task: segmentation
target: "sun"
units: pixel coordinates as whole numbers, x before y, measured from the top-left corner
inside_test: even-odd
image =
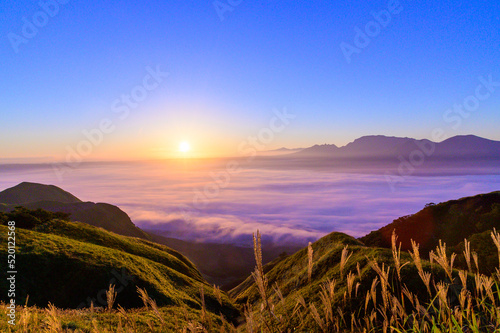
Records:
[[[186,153],[190,151],[191,150],[191,146],[190,145],[187,141],[184,141],[179,144],[179,149],[178,147],[179,152],[184,153]]]

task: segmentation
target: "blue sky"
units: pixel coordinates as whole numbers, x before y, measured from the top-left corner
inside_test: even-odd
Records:
[[[355,46],[356,27],[362,30],[375,18],[371,15],[395,6],[392,1],[318,1],[298,2],[269,0],[260,2],[240,1],[218,1],[232,10],[224,11],[222,20],[212,1],[121,1],[116,3],[76,0],[65,0],[53,17],[43,13],[39,1],[5,0],[0,3],[0,111],[2,123],[0,158],[45,157],[60,158],[86,138],[81,131],[96,129],[103,119],[110,119],[115,127],[94,146],[88,158],[140,158],[173,156],[179,141],[189,141],[198,156],[236,154],[238,144],[268,125],[274,110],[285,108],[297,117],[265,147],[302,147],[320,143],[343,145],[363,135],[379,134],[432,139],[431,134],[435,128],[442,128],[447,136],[470,133],[500,141],[500,86],[457,123],[443,118],[447,110],[475,95],[482,78],[500,82],[500,4],[496,1],[441,1],[399,2],[401,12],[391,15],[391,21],[371,38],[369,44],[347,62],[340,46],[343,42]],[[142,83],[149,69],[160,69],[169,73],[125,119],[119,119],[113,109],[113,103]],[[33,37],[25,38],[22,31],[27,22],[33,23],[34,17],[42,23]],[[13,33],[28,42],[13,47]],[[56,0],[41,0],[45,5]]]

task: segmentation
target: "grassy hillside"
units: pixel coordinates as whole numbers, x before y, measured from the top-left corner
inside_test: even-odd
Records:
[[[172,268],[179,272],[196,279],[202,281],[201,275],[192,262],[178,252],[167,247],[156,243],[138,238],[125,237],[90,225],[78,222],[72,222],[57,220],[52,220],[34,228],[35,231],[61,236],[79,241],[97,245],[121,251],[146,258]]]
[[[391,243],[391,249],[368,247],[344,234],[332,233],[293,255],[259,267],[259,250],[256,251],[257,267],[252,277],[229,292],[236,302],[245,306],[246,330],[252,332],[381,332],[389,331],[400,332],[492,332],[500,329],[500,314],[497,307],[499,300],[500,289],[498,283],[500,275],[485,276],[473,269],[460,271],[453,269],[453,260],[447,256],[445,246],[435,249],[432,262],[422,260],[417,246],[409,253],[400,252],[397,237]],[[500,236],[496,233],[496,237],[500,248]]]
[[[226,318],[233,319],[238,315],[238,311],[227,297],[206,283],[199,272],[190,261],[175,251],[145,240],[116,235],[105,230],[84,224],[65,221],[61,219],[51,219],[51,214],[40,210],[36,211],[22,210],[25,220],[30,216],[37,221],[34,225],[28,225],[29,229],[16,228],[16,269],[19,273],[16,282],[16,300],[18,304],[27,304],[45,307],[50,303],[61,308],[77,308],[95,306],[106,306],[106,292],[110,285],[115,285],[116,295],[115,307],[132,308],[143,307],[143,302],[136,288],[144,289],[159,307],[165,306],[179,312],[185,307],[200,312],[204,306],[207,312],[217,316],[222,313]],[[5,272],[3,270],[0,274],[0,300],[6,301],[8,287]],[[7,258],[7,248],[3,245],[0,249],[0,256]],[[0,234],[7,235],[7,226],[1,225]],[[2,221],[10,220],[4,215],[0,215]],[[45,214],[46,220],[38,218]],[[21,210],[17,210],[18,218]]]
[[[275,261],[263,267],[268,286],[273,294],[272,287],[278,286],[284,300],[282,309],[283,313],[293,313],[295,307],[299,298],[303,297],[306,303],[321,303],[320,294],[323,285],[328,285],[329,281],[336,281],[335,296],[336,306],[340,307],[343,300],[344,294],[347,290],[347,277],[349,273],[355,274],[355,282],[352,286],[353,297],[356,283],[361,283],[355,297],[350,298],[349,310],[353,311],[359,308],[364,299],[366,293],[377,274],[369,265],[369,260],[375,260],[381,265],[391,266],[393,262],[391,250],[367,247],[355,239],[342,233],[331,233],[311,245],[313,252],[311,275],[311,279],[309,283],[308,272],[309,260],[307,247],[292,255]],[[240,285],[229,292],[230,296],[234,298],[237,303],[244,304],[248,302],[258,308],[262,297],[254,277],[250,277]],[[402,274],[406,280],[415,280],[415,284],[420,294],[425,294],[425,285],[418,280],[418,274],[414,266],[408,265],[402,269]],[[350,259],[345,261],[341,271],[342,252],[350,254]],[[401,259],[404,262],[409,262],[411,257],[403,252]],[[291,326],[301,326],[298,318],[292,319]],[[272,302],[279,302],[280,296],[274,294]],[[436,268],[435,273],[444,278],[444,273]],[[391,283],[395,283],[395,276],[391,274],[390,278]],[[312,324],[313,319],[309,317],[309,322],[305,327]]]
[[[288,290],[293,290],[307,282],[307,248],[304,248],[294,254],[289,256],[282,256],[277,258],[273,261],[263,266],[264,273],[270,272],[268,276],[269,281],[272,285],[279,280],[285,282],[282,290],[286,296]],[[326,258],[327,252],[342,250],[343,246],[347,245],[360,247],[363,244],[351,237],[342,233],[331,233],[312,244],[315,249],[315,256],[319,257]],[[247,300],[254,301],[258,296],[258,292],[253,277],[249,276],[246,280],[236,287],[229,291],[229,294],[239,302],[244,304]],[[320,271],[315,272],[318,276],[322,274]],[[255,257],[253,261],[255,267]]]

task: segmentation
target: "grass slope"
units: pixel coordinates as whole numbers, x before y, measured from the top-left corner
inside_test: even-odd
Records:
[[[430,275],[429,291],[421,276],[419,269],[408,253],[399,252],[400,278],[397,273],[393,250],[366,246],[356,239],[341,233],[332,233],[311,244],[313,254],[310,261],[308,247],[290,256],[278,259],[263,267],[264,277],[259,284],[257,276],[250,277],[240,285],[229,292],[238,304],[249,306],[245,313],[247,320],[246,329],[253,332],[261,331],[268,332],[335,332],[340,331],[363,332],[363,325],[371,327],[375,333],[381,331],[383,316],[394,316],[393,326],[400,328],[413,324],[409,317],[419,317],[410,311],[416,299],[426,308],[415,305],[423,315],[415,325],[430,325],[423,323],[433,316],[449,325],[452,320],[448,317],[440,319],[439,311],[445,307],[451,309],[457,306],[462,288],[457,270],[451,270],[452,280],[441,265],[421,259],[421,269]],[[474,278],[471,271],[464,275],[470,289],[474,284]],[[476,312],[489,310],[489,305],[476,293],[478,300],[487,310],[481,309]],[[381,274],[374,268],[375,263],[378,268],[387,275]],[[311,266],[311,280],[309,281],[308,270]],[[411,300],[404,298],[411,294]],[[446,313],[452,315],[452,311],[446,310]]]
[[[152,242],[138,238],[126,237],[86,224],[78,222],[70,222],[58,220],[52,220],[34,228],[35,231],[61,236],[79,241],[101,246],[121,251],[146,258],[174,269],[179,272],[185,275],[200,281],[203,280],[199,272],[192,262],[191,262],[180,253],[165,246]]]
[[[121,236],[90,225],[52,218],[54,213],[42,211],[17,210],[17,218],[23,217],[19,224],[32,229],[16,228],[16,269],[18,273],[16,283],[16,304],[27,304],[44,307],[51,303],[57,307],[70,309],[94,306],[106,307],[107,303],[106,291],[110,285],[115,285],[117,294],[115,304],[127,308],[143,307],[143,302],[136,289],[143,288],[159,307],[165,307],[180,313],[189,308],[193,311],[206,311],[213,316],[218,317],[222,315],[231,320],[237,317],[239,312],[225,294],[220,292],[204,281],[200,273],[193,264],[179,253],[164,246],[141,239]],[[6,301],[8,286],[6,272],[2,271],[0,275],[0,300]],[[0,256],[7,258],[7,247],[3,245],[0,249]],[[8,228],[4,225],[0,225],[0,235],[7,235]],[[0,214],[0,221],[12,220]]]

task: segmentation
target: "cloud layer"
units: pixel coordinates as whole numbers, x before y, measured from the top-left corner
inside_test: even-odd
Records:
[[[304,243],[318,238],[332,231],[340,231],[358,237],[389,223],[395,218],[416,212],[429,202],[439,202],[500,189],[500,175],[410,177],[393,192],[383,175],[353,174],[305,170],[246,169],[224,177],[224,164],[197,165],[192,163],[157,162],[148,164],[144,163],[85,164],[59,182],[50,168],[42,166],[3,168],[0,172],[0,190],[24,181],[29,181],[57,185],[85,201],[106,202],[117,205],[129,214],[133,221],[140,227],[157,230],[170,237],[209,242],[227,242],[250,245],[252,233],[259,229],[267,240]]]

